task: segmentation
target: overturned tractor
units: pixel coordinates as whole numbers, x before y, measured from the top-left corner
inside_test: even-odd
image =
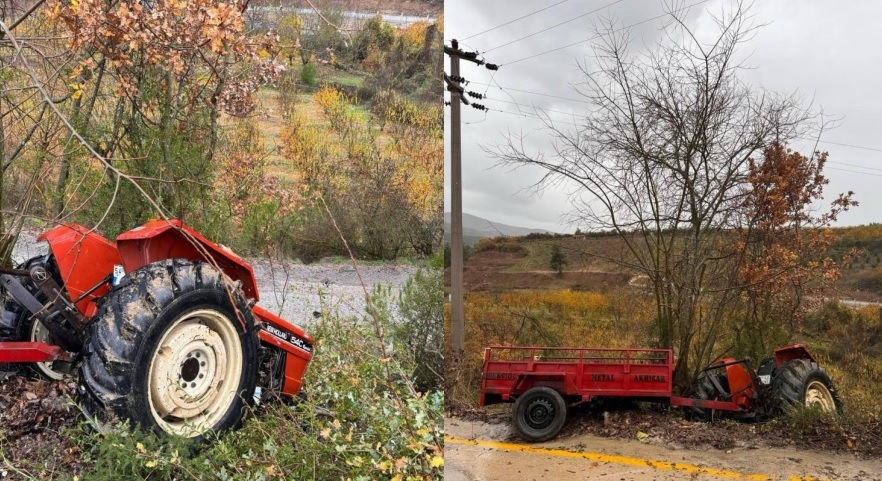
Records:
[[[600,398],[625,398],[666,403],[686,408],[689,415],[706,420],[722,417],[746,419],[772,416],[800,406],[815,407],[824,412],[837,412],[842,410],[841,402],[830,379],[804,345],[793,345],[777,349],[755,372],[746,359],[727,358],[718,361],[703,370],[690,397],[675,396],[673,388],[673,351],[665,349],[554,348],[493,346],[485,349],[480,404],[513,403],[512,414],[513,423],[521,436],[528,441],[539,442],[553,438],[565,424],[568,408]]]
[[[20,363],[49,379],[60,379],[78,366],[80,400],[86,413],[106,419],[115,417],[161,433],[200,438],[209,432],[233,428],[241,422],[244,408],[265,395],[296,396],[301,389],[302,379],[312,355],[312,338],[301,328],[254,304],[260,299],[252,268],[227,248],[211,242],[179,221],[152,221],[119,235],[114,244],[81,225],[61,224],[38,237],[49,244],[49,254],[30,259],[14,269],[0,269],[0,285],[4,301],[0,325],[0,363]]]

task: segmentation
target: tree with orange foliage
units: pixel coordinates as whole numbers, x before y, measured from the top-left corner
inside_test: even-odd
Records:
[[[776,142],[765,150],[761,161],[750,160],[747,180],[749,189],[743,201],[744,217],[740,227],[737,248],[740,258],[738,277],[743,286],[742,296],[743,308],[736,329],[736,341],[742,353],[758,357],[764,356],[775,346],[787,341],[805,313],[806,301],[814,293],[840,276],[839,267],[852,253],[841,259],[834,259],[827,254],[835,236],[829,228],[841,212],[859,204],[852,199],[853,192],[839,195],[825,212],[814,212],[814,206],[823,199],[823,188],[830,182],[822,173],[828,156],[827,152],[816,152],[809,158]]]

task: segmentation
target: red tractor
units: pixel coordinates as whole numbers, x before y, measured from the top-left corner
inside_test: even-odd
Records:
[[[803,344],[775,349],[774,357],[764,360],[757,371],[753,370],[746,359],[724,358],[705,368],[689,398],[673,395],[673,351],[666,349],[558,348],[493,346],[485,349],[480,406],[508,402],[513,404],[512,416],[514,425],[523,438],[534,443],[553,438],[564,425],[568,408],[600,398],[625,398],[667,403],[673,406],[687,407],[693,416],[708,420],[721,416],[745,419],[761,417],[783,412],[796,406],[814,406],[825,412],[842,411],[841,402],[830,379]]]
[[[162,433],[201,438],[209,432],[233,428],[241,422],[244,408],[264,395],[297,396],[312,353],[313,339],[299,327],[256,305],[258,290],[252,268],[228,248],[213,243],[179,221],[155,220],[120,234],[114,244],[86,227],[74,224],[57,225],[38,238],[49,243],[49,254],[30,259],[14,269],[0,269],[0,290],[4,296],[0,322],[0,363],[27,363],[37,373],[55,380],[79,366],[79,392],[85,412],[108,419],[116,417]]]

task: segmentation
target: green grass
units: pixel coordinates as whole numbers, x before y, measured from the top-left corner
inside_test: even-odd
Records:
[[[327,79],[330,83],[338,84],[343,86],[359,88],[364,84],[365,77],[353,74],[340,74],[332,76]]]

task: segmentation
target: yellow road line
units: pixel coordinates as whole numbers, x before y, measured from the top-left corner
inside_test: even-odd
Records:
[[[704,467],[684,463],[661,461],[624,456],[580,451],[570,451],[561,449],[545,448],[513,443],[477,439],[471,440],[450,436],[445,436],[445,443],[470,446],[477,446],[511,452],[521,452],[587,460],[592,461],[639,467],[648,467],[661,470],[684,472],[695,476],[704,475],[724,479],[758,481],[773,481],[780,478],[765,474],[747,474],[729,470]],[[825,478],[789,476],[786,481],[833,481]]]

